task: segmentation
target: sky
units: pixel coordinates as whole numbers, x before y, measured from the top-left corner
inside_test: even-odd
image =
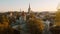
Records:
[[[57,7],[60,2],[60,0],[0,0],[0,11],[20,11],[20,8],[23,12],[23,10],[26,11],[28,10],[29,4],[30,3],[31,10],[34,11],[56,11]]]

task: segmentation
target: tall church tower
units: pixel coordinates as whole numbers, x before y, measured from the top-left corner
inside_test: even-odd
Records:
[[[32,12],[31,11],[30,5],[29,3],[28,13]]]

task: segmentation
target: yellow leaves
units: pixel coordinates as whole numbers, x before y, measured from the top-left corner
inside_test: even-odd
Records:
[[[28,23],[29,27],[35,28],[34,27],[41,31],[45,30],[44,29],[44,25],[42,20],[37,18],[36,17],[32,12],[30,15],[29,21],[28,19]]]
[[[54,25],[59,26],[60,26],[60,11],[59,10],[56,12],[55,21]]]
[[[43,31],[44,27],[44,25],[41,19],[34,18],[30,18],[29,23],[29,24],[33,26],[37,26],[37,28],[41,31]]]
[[[3,28],[7,28],[9,24],[6,22],[5,21],[2,25],[0,22],[0,27]]]
[[[44,27],[44,25],[42,21],[43,20],[37,19],[35,19],[36,25],[37,26],[39,30],[43,31]]]
[[[2,29],[7,28],[8,28],[9,24],[9,21],[7,17],[5,16],[7,15],[2,15],[1,17],[2,23],[1,21],[0,26]]]

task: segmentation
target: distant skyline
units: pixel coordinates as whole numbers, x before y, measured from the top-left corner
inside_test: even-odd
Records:
[[[56,9],[58,5],[59,2],[60,4],[60,0],[0,0],[0,11],[20,11],[20,8],[23,12],[23,10],[26,11],[28,10],[29,4],[30,2],[31,10],[36,11],[56,11]]]

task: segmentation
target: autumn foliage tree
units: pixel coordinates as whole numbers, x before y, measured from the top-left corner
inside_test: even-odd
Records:
[[[28,21],[28,26],[30,30],[29,30],[31,34],[41,34],[44,28],[44,25],[41,19],[36,18],[34,14],[30,14],[30,17]]]
[[[55,19],[55,23],[53,23],[57,26],[60,26],[60,11],[59,9],[56,13]]]

